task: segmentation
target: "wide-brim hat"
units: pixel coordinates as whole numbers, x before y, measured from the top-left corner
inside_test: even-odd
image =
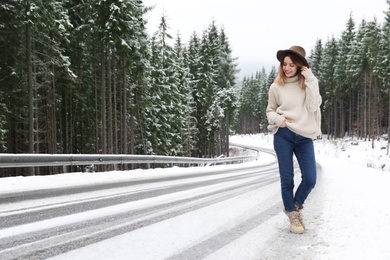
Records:
[[[293,46],[289,49],[283,50],[279,50],[276,55],[278,60],[282,63],[284,58],[288,53],[292,53],[299,57],[302,61],[305,66],[308,67],[309,67],[309,65],[305,57],[306,56],[306,52],[305,49],[300,46]]]

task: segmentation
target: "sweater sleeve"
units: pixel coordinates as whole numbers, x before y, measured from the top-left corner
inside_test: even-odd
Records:
[[[277,108],[279,107],[278,102],[277,92],[275,90],[275,86],[276,85],[272,84],[269,90],[268,103],[266,110],[266,114],[269,125],[268,129],[271,130],[272,126],[276,126],[278,127],[284,122],[285,118],[276,112]]]
[[[307,71],[302,72],[302,74],[305,78],[306,92],[306,96],[305,105],[308,110],[309,111],[314,112],[318,110],[322,102],[322,98],[319,92],[319,87],[318,80],[313,74],[311,70],[312,69],[305,70]]]

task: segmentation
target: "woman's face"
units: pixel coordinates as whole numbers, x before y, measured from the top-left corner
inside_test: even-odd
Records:
[[[287,78],[293,77],[297,74],[298,68],[292,61],[290,57],[286,56],[284,59],[283,64],[283,71],[285,74]]]

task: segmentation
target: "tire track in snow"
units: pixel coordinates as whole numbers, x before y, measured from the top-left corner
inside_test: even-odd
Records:
[[[227,245],[233,241],[243,236],[252,230],[265,223],[265,222],[279,213],[281,209],[279,202],[271,207],[252,216],[244,221],[236,223],[232,228],[223,230],[219,233],[199,243],[168,258],[167,260],[196,259],[203,259]]]
[[[88,198],[83,198],[71,201],[64,201],[64,202],[32,207],[22,208],[10,211],[4,210],[0,212],[0,228],[5,228],[50,218],[59,217],[91,210],[103,208],[109,206],[121,204],[165,195],[182,191],[224,183],[232,182],[254,177],[266,175],[275,168],[273,167],[269,167],[265,168],[252,168],[244,169],[242,174],[230,176],[221,175],[220,178],[209,180],[195,180],[189,183],[173,184],[164,185],[164,186],[119,193],[114,192],[110,195]],[[183,179],[188,178],[185,175]]]
[[[2,238],[0,245],[0,255],[1,259],[25,258],[34,259],[57,255],[84,246],[143,227],[183,214],[217,203],[278,181],[278,176],[275,176],[273,169],[271,172],[263,172],[263,176],[258,173],[254,172],[248,174],[244,177],[225,178],[225,181],[235,181],[250,177],[253,179],[253,174],[258,177],[253,180],[216,191],[209,192],[192,197],[147,208],[136,211],[130,211],[98,219],[87,220],[83,222],[62,226],[60,222],[57,227],[52,228],[5,238]],[[200,184],[189,186],[185,184],[186,188],[194,189],[204,185],[210,186],[210,183],[204,182]]]

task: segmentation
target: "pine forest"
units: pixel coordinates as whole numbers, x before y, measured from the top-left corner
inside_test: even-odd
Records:
[[[276,76],[276,68],[261,68],[257,73],[238,79],[238,57],[233,57],[228,35],[212,21],[203,32],[194,32],[189,39],[182,40],[179,33],[171,36],[166,16],[160,17],[160,25],[152,35],[147,33],[145,15],[153,8],[144,5],[142,0],[85,0],[1,0],[0,10],[0,153],[95,154],[130,154],[205,157],[229,156],[229,135],[267,132],[267,121],[265,115],[269,88]],[[376,21],[362,21],[358,24],[352,18],[346,19],[346,27],[340,36],[317,40],[308,57],[310,67],[319,80],[322,99],[322,132],[329,138],[352,136],[358,138],[373,139],[388,133],[390,125],[390,8],[385,13],[385,20],[382,25]],[[22,175],[27,174],[22,168],[0,169],[0,177]],[[35,175],[60,173],[61,169],[38,167],[28,172]],[[99,170],[111,170],[108,165]],[[130,169],[133,165],[126,165],[123,169]]]

